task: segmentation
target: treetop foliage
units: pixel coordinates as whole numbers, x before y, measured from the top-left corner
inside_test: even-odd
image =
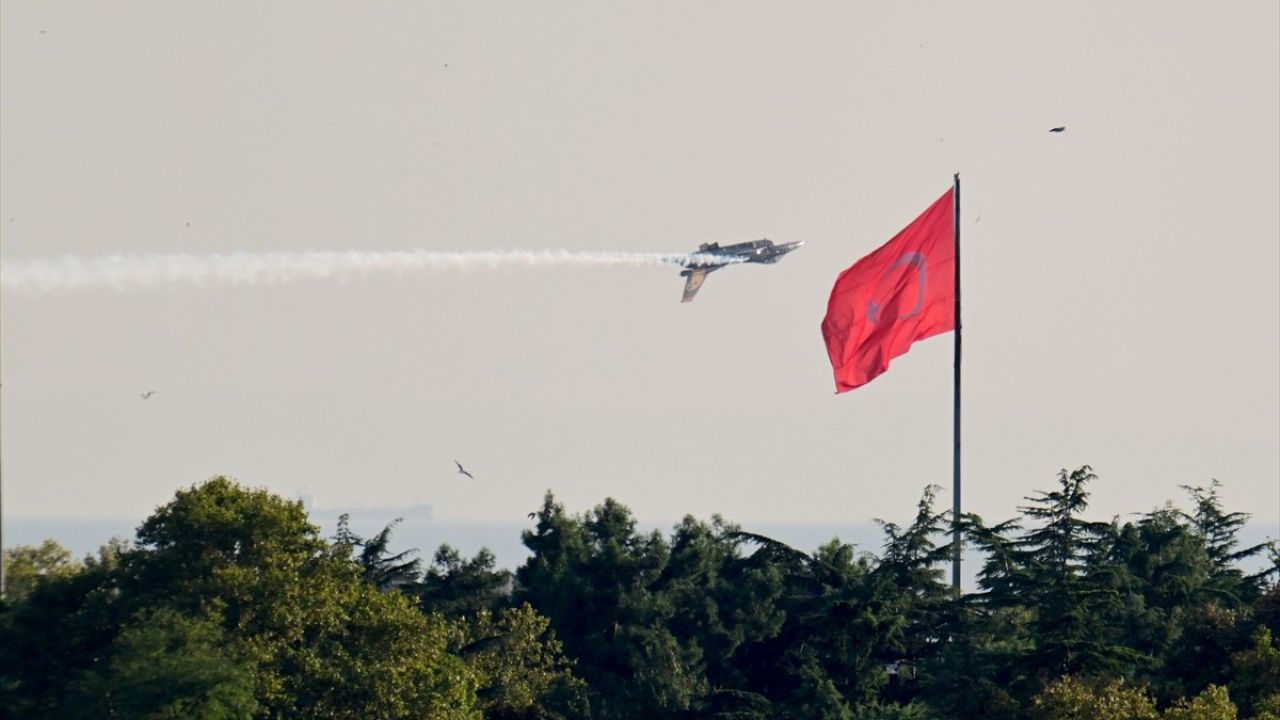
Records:
[[[513,572],[499,567],[488,549],[470,558],[443,544],[425,564],[414,549],[394,548],[395,520],[368,539],[352,532],[345,515],[327,540],[298,504],[220,477],[185,488],[143,522],[132,542],[114,539],[98,555],[76,562],[55,543],[5,550],[12,591],[0,606],[0,714],[6,717],[273,718],[397,718],[605,720],[652,718],[915,720],[982,717],[995,719],[1144,718],[1171,720],[1280,719],[1280,552],[1272,542],[1245,546],[1239,537],[1248,515],[1223,509],[1217,483],[1188,489],[1189,511],[1166,504],[1127,522],[1086,517],[1096,474],[1087,466],[1058,473],[1055,488],[1028,496],[1017,517],[990,524],[972,514],[954,520],[936,506],[938,487],[926,487],[908,523],[879,520],[884,540],[878,553],[862,552],[836,539],[809,551],[746,530],[721,518],[684,518],[668,533],[639,531],[631,510],[613,498],[573,515],[548,491],[522,538],[530,557]],[[981,557],[976,591],[958,597],[946,581],[955,526]]]

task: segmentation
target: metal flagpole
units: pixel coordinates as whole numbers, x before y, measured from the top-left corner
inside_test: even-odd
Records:
[[[952,512],[953,534],[952,583],[955,594],[960,595],[961,559],[961,355],[961,299],[960,276],[960,184],[959,173],[954,174],[953,200],[955,279],[955,290],[954,321],[955,330],[954,343],[954,359],[953,490],[953,508]]]

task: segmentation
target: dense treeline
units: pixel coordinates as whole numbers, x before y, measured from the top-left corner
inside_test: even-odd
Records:
[[[411,551],[392,550],[394,523],[369,539],[351,532],[344,518],[330,539],[309,523],[301,505],[218,477],[180,492],[142,524],[131,542],[113,542],[79,564],[54,543],[8,550],[9,594],[0,608],[0,716],[19,718],[445,718],[612,720],[655,718],[787,719],[1064,718],[1280,718],[1280,554],[1272,543],[1241,548],[1238,534],[1248,516],[1222,508],[1216,485],[1189,489],[1190,511],[1166,505],[1125,522],[1085,519],[1092,472],[1086,467],[1058,475],[1056,488],[1029,498],[1019,517],[991,525],[972,515],[960,519],[968,543],[984,557],[976,591],[956,598],[946,580],[951,518],[936,508],[933,488],[926,490],[909,525],[882,523],[885,543],[874,555],[834,540],[809,554],[714,517],[708,523],[688,516],[669,533],[640,533],[628,508],[611,499],[581,515],[569,514],[549,493],[522,537],[531,557],[513,573],[499,568],[486,550],[469,559],[443,545],[426,565]]]

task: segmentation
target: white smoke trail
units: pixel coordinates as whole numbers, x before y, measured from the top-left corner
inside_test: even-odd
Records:
[[[307,279],[342,280],[375,272],[404,272],[428,270],[490,270],[508,267],[529,267],[578,266],[583,267],[684,265],[703,262],[725,263],[726,259],[700,254],[601,252],[571,252],[566,250],[453,252],[409,250],[376,252],[346,251],[243,253],[217,255],[165,254],[115,255],[93,258],[71,257],[6,260],[0,266],[0,290],[26,294],[58,293],[85,290],[129,290],[168,285],[201,287],[235,285],[268,285]]]

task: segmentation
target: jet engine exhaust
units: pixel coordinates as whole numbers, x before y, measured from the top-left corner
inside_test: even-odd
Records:
[[[317,251],[219,254],[209,255],[177,254],[144,254],[89,257],[68,256],[52,258],[6,259],[0,267],[0,291],[34,295],[100,290],[126,291],[166,286],[200,287],[277,285],[302,280],[330,280],[343,281],[376,273],[404,273],[426,271],[477,271],[513,268],[690,266],[713,259],[699,253],[575,252],[564,250],[510,250],[463,252],[406,250],[398,251]]]

